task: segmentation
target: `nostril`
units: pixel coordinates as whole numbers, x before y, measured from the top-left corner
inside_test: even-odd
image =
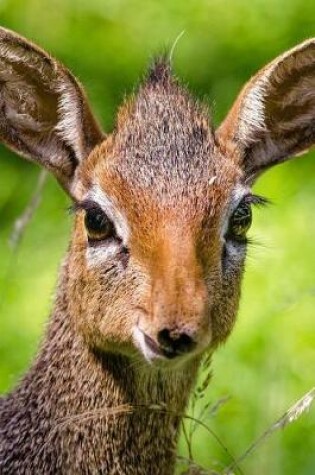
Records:
[[[166,356],[174,356],[192,351],[196,345],[195,341],[186,333],[182,333],[171,331],[168,329],[162,329],[158,334],[157,338],[160,345]]]

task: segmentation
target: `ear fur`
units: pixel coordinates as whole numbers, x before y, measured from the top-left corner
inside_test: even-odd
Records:
[[[299,45],[280,56],[261,70],[247,83],[241,92],[227,117],[218,130],[217,135],[218,141],[226,153],[236,153],[239,157],[244,170],[246,181],[250,184],[266,169],[306,150],[315,143],[315,37]]]
[[[71,186],[76,167],[104,137],[90,110],[87,99],[79,83],[68,70],[45,52],[22,37],[4,28],[0,28],[0,140],[21,155],[30,160],[38,163],[52,172],[57,178],[64,188],[71,193]]]

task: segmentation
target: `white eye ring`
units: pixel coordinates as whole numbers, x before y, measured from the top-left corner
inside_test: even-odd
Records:
[[[122,242],[123,246],[128,247],[130,232],[129,226],[126,218],[123,212],[119,208],[117,202],[116,204],[114,199],[106,195],[106,194],[99,185],[94,185],[88,194],[85,199],[95,202],[104,212],[109,219],[113,224],[115,228],[117,236]]]
[[[86,250],[86,254],[87,264],[90,269],[104,266],[104,263],[110,260],[116,261],[121,247],[121,244],[112,240],[103,245],[97,246],[88,246]]]

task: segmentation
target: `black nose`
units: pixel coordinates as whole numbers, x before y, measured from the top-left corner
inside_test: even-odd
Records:
[[[172,331],[168,329],[162,329],[158,334],[157,338],[164,355],[169,358],[172,358],[185,353],[191,352],[196,345],[192,337],[185,333],[181,333],[176,331]]]

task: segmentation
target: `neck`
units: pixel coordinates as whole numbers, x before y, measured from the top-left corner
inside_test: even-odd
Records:
[[[107,353],[99,354],[89,349],[76,331],[75,324],[69,316],[67,295],[63,291],[59,291],[55,307],[44,343],[35,364],[16,390],[1,402],[1,431],[4,426],[4,439],[0,440],[5,462],[0,461],[5,468],[9,468],[8,473],[26,473],[34,471],[38,473],[88,473],[135,474],[139,475],[151,473],[167,475],[173,473],[179,425],[196,374],[197,362],[192,362],[190,368],[185,367],[185,371],[156,370],[143,363],[141,367],[125,356]],[[25,471],[21,472],[21,459]],[[61,281],[61,290],[65,287]]]

